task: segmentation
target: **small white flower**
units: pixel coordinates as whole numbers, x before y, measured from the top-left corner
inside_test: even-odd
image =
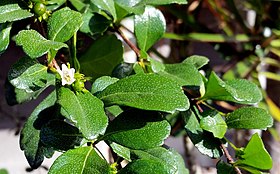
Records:
[[[57,71],[60,75],[62,79],[62,85],[64,86],[65,84],[70,85],[77,79],[74,78],[75,70],[74,68],[70,68],[70,69],[64,64],[62,64],[62,70],[58,69],[57,70]]]

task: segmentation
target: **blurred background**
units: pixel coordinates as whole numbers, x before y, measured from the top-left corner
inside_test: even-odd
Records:
[[[158,7],[163,13],[166,19],[167,27],[166,35],[150,50],[149,54],[154,58],[166,63],[177,63],[182,61],[187,57],[195,54],[205,56],[210,59],[210,64],[203,69],[203,73],[208,74],[212,69],[225,80],[237,78],[243,78],[255,82],[263,91],[264,100],[258,106],[268,109],[275,120],[274,126],[266,131],[259,132],[262,137],[266,147],[273,158],[274,165],[270,173],[275,174],[280,174],[280,108],[280,19],[280,1],[276,0],[189,0],[187,5],[171,5]],[[34,173],[39,174],[47,173],[47,169],[54,159],[45,161],[42,167],[38,170],[32,171],[28,168],[28,164],[19,148],[19,138],[18,134],[25,120],[40,101],[44,98],[43,95],[36,100],[25,104],[14,106],[7,105],[5,99],[5,82],[10,66],[23,55],[22,50],[11,43],[7,51],[0,56],[0,137],[1,141],[0,146],[0,169],[5,168],[12,174]],[[215,166],[216,161],[200,155],[191,144],[182,130],[173,131],[173,136],[166,141],[166,144],[175,148],[182,154],[191,173],[216,173]],[[228,132],[227,136],[239,147],[244,146],[252,134],[253,131],[236,130]],[[132,19],[123,20],[123,30],[130,38],[132,42],[135,40],[132,33],[133,29]],[[226,110],[234,110],[236,106],[223,102],[215,102],[216,106]],[[125,49],[126,51],[124,57],[127,62],[134,62],[134,55],[129,49]],[[173,128],[178,124],[180,120],[172,120]],[[19,32],[13,27],[12,36]]]

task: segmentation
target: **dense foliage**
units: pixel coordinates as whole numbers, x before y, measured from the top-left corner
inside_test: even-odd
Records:
[[[174,4],[183,5],[188,3],[184,0],[126,0],[1,0],[0,5],[0,52],[5,52],[12,38],[27,56],[22,57],[11,67],[7,80],[7,102],[11,105],[20,104],[35,99],[48,88],[52,90],[44,100],[37,106],[24,125],[20,137],[20,147],[24,152],[31,167],[35,169],[41,165],[45,157],[50,158],[56,150],[64,153],[57,158],[48,173],[98,173],[102,174],[109,173],[153,173],[157,174],[172,173],[184,174],[188,172],[183,159],[174,149],[164,146],[164,141],[171,133],[172,127],[170,118],[182,119],[184,130],[196,148],[203,154],[220,160],[217,164],[218,173],[240,173],[240,169],[255,173],[269,170],[272,166],[272,160],[265,148],[261,138],[258,134],[253,134],[246,147],[237,147],[224,136],[229,129],[259,129],[264,130],[273,125],[273,120],[270,114],[264,109],[256,107],[258,103],[263,100],[262,92],[257,85],[252,82],[242,79],[222,80],[214,71],[204,76],[200,71],[209,61],[207,57],[194,55],[179,63],[171,64],[165,64],[152,58],[149,51],[158,40],[162,38],[166,31],[166,22],[164,16],[157,6]],[[134,33],[137,44],[130,42],[123,32],[122,21],[129,16],[134,22]],[[104,158],[95,145],[104,140],[113,154],[114,162],[110,164]],[[225,101],[235,104],[239,108],[231,112],[217,110],[213,105],[215,101]],[[123,61],[124,48],[125,42],[136,54],[138,60],[134,63],[127,63]],[[26,27],[20,30],[13,38],[10,34],[19,22],[25,23]],[[231,146],[235,150],[236,161],[228,153],[227,146]],[[121,165],[121,161],[126,161],[128,165]],[[221,159],[225,154],[227,161]]]

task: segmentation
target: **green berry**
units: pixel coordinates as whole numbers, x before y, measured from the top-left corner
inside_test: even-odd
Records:
[[[85,86],[83,81],[77,80],[76,80],[73,85],[74,90],[78,92],[84,91],[83,90]]]
[[[46,11],[47,10],[45,5],[42,3],[36,3],[33,8],[34,13],[38,16],[42,16]]]

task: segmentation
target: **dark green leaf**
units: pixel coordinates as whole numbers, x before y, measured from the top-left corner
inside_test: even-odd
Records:
[[[21,150],[23,150],[26,157],[30,166],[33,168],[38,168],[44,160],[44,156],[46,151],[46,147],[44,147],[40,140],[40,130],[43,125],[53,118],[53,116],[48,113],[49,114],[42,112],[48,108],[49,108],[55,104],[56,98],[56,94],[57,93],[53,92],[37,106],[28,119],[25,123],[20,135],[20,146]]]
[[[207,57],[197,55],[193,55],[193,56],[188,57],[182,62],[185,63],[194,65],[197,69],[199,69],[205,65],[208,64],[209,60]]]
[[[74,33],[78,31],[81,26],[83,22],[82,15],[78,12],[74,11],[67,7],[64,8],[59,10],[53,13],[48,21],[48,39],[59,42],[65,42],[71,38],[74,34]]]
[[[27,10],[28,9],[23,9],[20,5],[20,3],[16,0],[1,0],[0,3],[0,23],[11,22],[23,19],[28,18],[32,16],[34,15]]]
[[[108,19],[101,15],[97,13],[85,12],[87,13],[83,13],[83,21],[84,21],[80,29],[80,31],[91,35],[91,36],[95,36],[96,35],[101,34],[106,31],[109,26],[112,23]]]
[[[167,121],[163,119],[161,115],[157,112],[150,111],[136,110],[129,110],[123,112],[110,123],[108,127],[104,136],[104,139],[112,141],[117,143],[123,146],[133,149],[147,149],[155,147],[162,145],[164,140],[167,138],[170,133],[171,127]]]
[[[226,116],[226,120],[225,120],[229,128],[244,129],[267,129],[267,128],[272,126],[273,124],[273,119],[271,115],[265,110],[260,108],[252,107],[242,107],[230,113]]]
[[[24,52],[30,57],[33,58],[37,58],[49,52],[51,51],[49,50],[56,50],[56,51],[64,47],[66,48],[69,47],[65,44],[60,42],[52,41],[46,39],[40,34],[37,31],[33,30],[23,30],[19,32],[16,37],[16,44],[23,47]]]
[[[165,19],[163,15],[160,11],[155,8],[151,6],[146,6],[145,11],[142,15],[135,15],[135,20],[134,18],[135,26],[135,33],[138,45],[141,50],[146,51],[158,40],[162,37],[165,31],[166,26],[165,21]]]
[[[114,105],[121,105],[133,107],[146,110],[155,110],[167,112],[172,113],[177,110],[181,111],[188,110],[189,106],[188,98],[184,94],[180,86],[174,81],[168,78],[155,74],[137,74],[120,80],[113,84],[107,87],[107,88],[97,95],[107,106]]]
[[[144,151],[138,150],[133,150],[132,152],[133,154],[131,155],[135,158],[140,159],[145,159],[150,160],[157,161],[163,164],[165,170],[169,173],[183,174],[187,174],[190,172],[186,169],[185,164],[185,163],[183,159],[180,154],[173,149],[166,149],[162,147],[155,147],[157,148],[149,149]]]
[[[53,11],[57,9],[63,5],[66,1],[67,0],[48,0],[47,3],[47,10]]]
[[[47,147],[51,147],[57,150],[67,150],[72,149],[76,146],[79,145],[82,139],[82,136],[77,128],[61,120],[52,120],[45,124],[42,128],[40,134],[41,142]]]
[[[99,135],[104,133],[108,124],[108,119],[104,111],[103,105],[102,101],[97,98],[90,93],[89,92],[83,93],[78,93],[76,94],[69,89],[61,87],[59,91],[58,96],[58,102],[65,111],[67,114],[63,115],[72,121],[76,126],[81,131],[85,138],[92,140],[96,138]]]
[[[168,170],[166,170],[164,164],[158,161],[156,161],[149,159],[139,159],[130,163],[118,172],[120,174],[169,174]]]
[[[217,164],[216,166],[217,170],[217,174],[236,174],[235,170],[233,166],[220,160]]]
[[[113,141],[110,145],[110,146],[115,153],[119,156],[123,158],[128,161],[131,161],[130,156],[130,149],[128,148],[118,144],[114,142]]]
[[[118,65],[113,69],[112,76],[117,78],[119,79],[127,77],[133,73],[133,65],[135,64],[129,63],[124,62]]]
[[[97,7],[110,13],[111,16],[112,14],[113,19],[116,20],[117,18],[116,11],[114,3],[114,0],[91,0],[91,2],[97,6]]]
[[[118,81],[119,79],[108,76],[103,76],[95,80],[93,84],[92,85],[91,93],[94,94],[102,91],[107,87],[112,84]]]
[[[127,13],[141,14],[144,13],[145,9],[145,2],[144,4],[143,0],[115,0],[115,2],[118,6],[127,11]]]
[[[176,3],[177,4],[187,4],[187,0],[145,0],[147,4],[156,5],[163,5]]]
[[[49,171],[49,174],[77,174],[75,173],[84,174],[109,174],[110,168],[109,164],[105,160],[101,158],[93,148],[94,147],[81,147],[79,148],[70,150],[58,157],[55,161],[51,167]]]
[[[114,35],[107,35],[103,37],[94,42],[84,55],[82,55],[80,59],[79,59],[83,73],[89,76],[93,77],[93,79],[95,79],[99,77],[107,75],[111,75],[112,72],[115,67],[116,66],[122,61],[123,53],[123,47],[121,41],[117,39],[118,38]]]
[[[0,54],[6,50],[9,44],[10,40],[10,32],[12,27],[12,23],[8,23],[6,24],[0,24]]]
[[[204,96],[203,95],[203,99],[209,99],[218,100],[231,101],[236,103],[245,104],[254,104],[259,102],[262,100],[262,96],[261,92],[257,86],[253,83],[249,81],[242,79],[238,79],[225,82],[220,79],[214,72],[212,72],[206,85],[206,92]]]
[[[203,131],[203,130],[200,126],[199,122],[196,117],[195,113],[190,110],[189,110],[185,112],[182,112],[185,122],[186,123],[185,128],[189,137],[197,149],[203,154],[208,156],[212,158],[218,158],[222,156],[223,154],[220,148],[220,146],[221,142],[211,134],[207,132]]]
[[[227,125],[220,114],[218,112],[210,110],[212,111],[208,112],[207,111],[203,113],[203,116],[200,121],[200,127],[205,130],[213,133],[214,137],[221,139],[223,138],[227,130]]]
[[[239,166],[243,166],[245,167],[247,166],[262,170],[268,170],[272,168],[272,164],[273,164],[272,160],[269,154],[265,148],[261,138],[260,137],[256,132],[251,138],[249,141],[249,142],[243,151],[238,157],[238,159],[235,163],[235,165]]]

